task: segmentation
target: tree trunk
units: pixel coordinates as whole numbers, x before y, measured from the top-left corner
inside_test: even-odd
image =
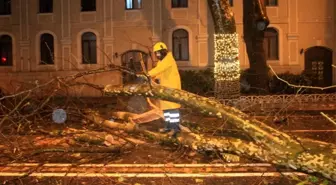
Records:
[[[215,79],[215,96],[220,99],[227,98],[237,98],[240,94],[240,65],[238,57],[239,52],[238,39],[238,35],[236,32],[236,27],[234,18],[233,13],[229,8],[229,0],[208,0],[209,8],[213,18],[214,25],[215,31],[214,38],[214,42],[215,53],[214,60],[215,67],[214,71]]]
[[[264,17],[268,18],[267,17],[265,6],[263,0],[243,0],[243,29],[244,39],[249,60],[250,67],[248,71],[247,70],[247,75],[246,79],[253,89],[252,91],[261,94],[268,92],[268,80],[269,82],[267,62],[263,45],[264,39],[264,30],[258,30],[256,23],[257,20]]]
[[[217,101],[213,100],[180,90],[167,88],[159,85],[135,84],[117,88],[110,86],[106,86],[104,90],[105,95],[110,96],[130,96],[137,95],[160,99],[179,103],[185,105],[206,115],[216,117],[220,119],[226,119],[228,124],[231,124],[244,133],[250,136],[253,146],[244,148],[244,152],[240,151],[237,146],[231,148],[235,153],[266,162],[288,167],[298,171],[302,171],[308,173],[316,173],[326,178],[336,181],[336,146],[330,143],[326,143],[309,139],[294,137],[279,131],[259,121],[254,119],[242,112],[234,108],[226,106]],[[223,139],[215,140],[204,136],[195,140],[191,144],[193,148],[209,148],[215,150],[228,150],[229,146],[221,143],[225,143]],[[239,145],[240,141],[235,142]],[[249,142],[245,140],[243,143]],[[255,146],[258,146],[256,150]]]

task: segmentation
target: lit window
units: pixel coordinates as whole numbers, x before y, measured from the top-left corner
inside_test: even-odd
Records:
[[[85,64],[97,64],[97,51],[96,36],[94,33],[90,32],[87,32],[82,35],[82,63]]]
[[[53,0],[39,0],[39,13],[52,13],[53,11]]]
[[[173,47],[173,53],[175,60],[180,61],[188,61],[189,59],[189,36],[187,31],[183,29],[178,29],[173,32],[173,41],[172,39]]]
[[[265,6],[278,6],[278,1],[276,0],[265,0],[264,3],[265,1]]]
[[[187,8],[188,6],[188,0],[172,0],[172,8]]]
[[[0,0],[0,15],[10,15],[11,13],[11,0]]]
[[[267,60],[278,60],[279,58],[279,49],[278,34],[277,30],[276,30],[273,28],[267,28],[264,33],[264,49],[266,56]]]
[[[40,64],[43,65],[54,64],[54,39],[52,35],[47,33],[46,34],[42,34],[40,38]]]
[[[142,7],[142,0],[125,0],[126,9],[128,10],[135,9],[141,9]]]
[[[1,60],[0,62],[0,66],[11,66],[12,64],[12,57],[13,59],[12,52],[12,38],[10,36],[6,35],[2,35],[1,37],[0,35],[0,56]]]
[[[81,0],[81,10],[82,12],[89,11],[96,11],[96,0]]]

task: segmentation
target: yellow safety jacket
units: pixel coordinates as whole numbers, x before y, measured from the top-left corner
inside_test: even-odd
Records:
[[[168,52],[168,53],[162,61],[158,61],[158,63],[156,67],[152,69],[148,72],[149,76],[150,76],[155,79],[159,79],[160,81],[160,85],[171,88],[177,89],[181,89],[181,81],[176,62],[171,52]],[[161,110],[176,109],[181,107],[181,105],[176,103],[160,100],[160,106]]]

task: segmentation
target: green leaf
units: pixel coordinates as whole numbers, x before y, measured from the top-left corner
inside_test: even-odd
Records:
[[[324,180],[320,185],[328,185],[329,183],[329,181],[328,180]]]
[[[309,176],[309,181],[314,182],[314,183],[318,181],[319,179],[317,177],[313,176]]]

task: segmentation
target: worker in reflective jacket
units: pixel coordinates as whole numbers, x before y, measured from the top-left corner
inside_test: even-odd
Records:
[[[158,79],[161,85],[170,88],[177,89],[181,89],[181,82],[179,73],[176,62],[172,54],[168,49],[166,45],[162,42],[159,42],[154,45],[153,50],[156,57],[159,60],[156,67],[149,71],[148,74],[152,79]],[[172,129],[174,132],[173,136],[176,137],[176,134],[180,132],[180,113],[179,109],[181,105],[176,103],[160,100],[160,107],[164,115],[165,125],[164,129],[160,129],[161,132],[170,132]]]

